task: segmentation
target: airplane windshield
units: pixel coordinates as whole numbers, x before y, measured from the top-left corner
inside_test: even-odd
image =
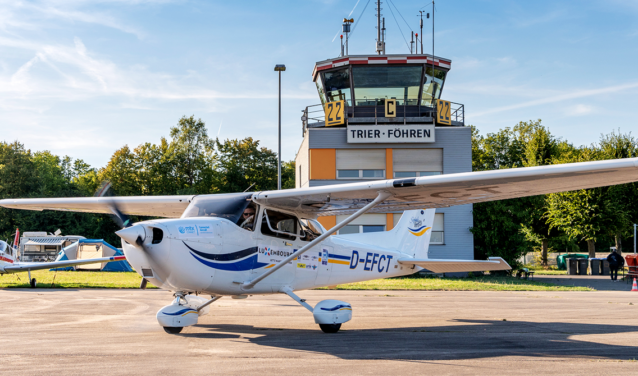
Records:
[[[241,216],[245,209],[251,202],[252,193],[242,193],[240,194],[224,194],[196,196],[192,201],[184,212],[181,218],[202,217],[217,217],[227,219],[236,224],[241,220]]]

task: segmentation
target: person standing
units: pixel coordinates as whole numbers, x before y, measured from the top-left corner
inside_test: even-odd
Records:
[[[613,247],[612,252],[609,256],[608,254],[607,260],[609,264],[611,279],[613,281],[617,281],[618,272],[619,268],[624,267],[624,258],[617,253],[617,249]]]

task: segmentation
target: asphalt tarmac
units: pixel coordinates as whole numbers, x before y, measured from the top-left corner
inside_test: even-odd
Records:
[[[145,375],[168,374],[322,374],[434,374],[438,375],[519,374],[567,375],[604,374],[638,374],[638,293],[610,291],[596,292],[460,292],[370,291],[304,291],[297,293],[312,305],[323,299],[339,299],[352,303],[354,318],[336,334],[323,334],[314,322],[311,314],[285,295],[255,296],[242,300],[224,298],[213,304],[210,315],[201,317],[198,325],[187,328],[179,335],[168,335],[157,325],[155,311],[172,300],[171,293],[155,290],[40,290],[0,289],[0,375],[78,374],[128,374]]]

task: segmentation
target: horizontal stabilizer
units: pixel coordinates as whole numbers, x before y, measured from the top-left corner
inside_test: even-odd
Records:
[[[101,263],[126,260],[126,256],[111,256],[113,257],[108,257],[89,259],[71,260],[48,262],[40,262],[18,263],[15,265],[4,266],[4,273],[16,273],[31,270],[35,270],[67,267],[71,266]]]
[[[479,271],[511,270],[511,268],[505,260],[499,257],[491,257],[487,260],[460,260],[438,259],[424,259],[402,258],[397,260],[401,264],[416,265],[424,268],[434,273],[470,272]]]

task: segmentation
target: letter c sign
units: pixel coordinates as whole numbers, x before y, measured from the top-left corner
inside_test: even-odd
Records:
[[[385,102],[385,117],[390,118],[392,118],[396,117],[396,99],[386,99]]]

